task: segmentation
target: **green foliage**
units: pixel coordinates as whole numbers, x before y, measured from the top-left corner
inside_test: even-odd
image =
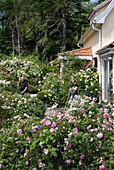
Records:
[[[25,113],[26,114],[29,116],[35,116],[40,118],[44,117],[45,107],[43,103],[38,99],[34,97],[32,99],[29,94],[25,94],[25,97],[20,97],[20,95],[15,93],[15,95],[13,95],[7,91],[3,91],[2,93],[1,91],[0,98],[0,109],[1,117],[0,117],[3,123],[4,123],[3,120],[6,120],[18,115],[18,112],[22,118],[23,117]],[[0,127],[1,127],[4,125],[1,123]]]
[[[89,24],[89,22],[86,18],[90,11],[91,7],[88,7],[90,0],[86,1],[85,0],[81,1],[77,1],[73,0],[73,1],[68,0],[66,1],[58,0],[54,1],[50,0],[45,1],[35,0],[28,1],[24,0],[3,0],[5,1],[0,0],[0,13],[1,17],[0,18],[1,24],[0,33],[1,37],[0,44],[1,48],[0,55],[4,54],[8,55],[10,54],[19,55],[19,49],[22,56],[27,55],[33,53],[37,55],[42,59],[42,57],[48,58],[50,60],[55,58],[57,53],[63,48],[64,50],[64,42],[66,45],[66,49],[69,50],[73,49],[77,47],[76,43],[87,28]],[[63,35],[63,30],[65,33],[65,38]],[[66,25],[66,28],[63,26]]]
[[[4,126],[0,135],[0,160],[2,169],[19,169],[24,167],[24,169],[31,169],[35,168],[40,169],[74,169],[89,169],[87,170],[95,169],[99,169],[99,166],[104,165],[106,169],[113,169],[113,136],[112,124],[113,126],[112,112],[108,113],[108,118],[104,118],[104,111],[98,110],[94,104],[91,107],[90,103],[83,104],[80,105],[78,113],[78,118],[76,117],[66,116],[60,112],[56,112],[51,116],[45,119],[39,121],[36,117],[31,117],[26,114],[22,117],[20,113],[13,118],[9,119],[10,124],[10,128],[4,130]]]
[[[37,98],[41,100],[45,100],[46,99],[45,95],[47,94],[43,91],[41,91],[37,93]]]
[[[1,81],[5,81],[4,84],[8,84],[7,83],[9,80],[9,84],[8,87],[4,88],[7,90],[11,90],[13,92],[18,92],[17,88],[18,89],[19,89],[18,85],[21,79],[22,74],[26,79],[28,81],[29,87],[29,92],[36,92],[37,94],[39,83],[37,83],[41,80],[41,76],[43,72],[42,71],[38,64],[37,64],[26,59],[19,59],[15,57],[9,60],[2,60],[0,63],[1,68],[0,73],[1,71],[0,78],[3,80]]]

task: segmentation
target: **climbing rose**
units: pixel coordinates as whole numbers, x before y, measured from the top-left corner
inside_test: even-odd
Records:
[[[107,114],[106,112],[104,115],[104,118],[108,118],[109,116],[108,112]]]
[[[48,150],[44,149],[44,153],[47,155],[48,154]]]
[[[18,134],[21,134],[22,132],[21,128],[20,130],[19,128],[17,131]]]
[[[81,109],[81,113],[84,113],[84,109]]]
[[[80,159],[84,159],[85,157],[85,155],[81,155],[80,158]]]
[[[103,136],[103,134],[102,133],[98,133],[97,136],[98,138],[102,138]]]
[[[66,160],[66,163],[69,164],[70,164],[70,160]]]
[[[100,165],[102,166],[99,166],[99,170],[105,170],[105,166],[104,165]]]
[[[52,127],[55,127],[56,125],[56,123],[52,123]]]

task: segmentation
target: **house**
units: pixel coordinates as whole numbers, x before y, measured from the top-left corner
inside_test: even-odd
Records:
[[[101,95],[100,102],[108,99],[113,92],[114,95],[114,0],[105,0],[97,6],[93,8],[89,15],[87,19],[90,20],[90,25],[88,29],[81,38],[78,43],[79,44],[83,44],[83,46],[84,48],[90,46],[91,46],[93,55],[94,56],[92,57],[97,59],[97,64],[99,75],[99,83],[101,86]],[[113,77],[111,80],[110,76],[111,70],[112,72]],[[112,92],[111,90],[111,85],[112,87]]]
[[[66,53],[66,54],[70,54],[79,55],[79,58],[85,58],[92,61],[96,66],[98,68],[99,76],[99,83],[101,87],[101,95],[99,99],[99,102],[106,100],[108,100],[108,99],[113,92],[114,95],[114,0],[105,0],[97,6],[93,8],[89,15],[88,15],[87,19],[90,20],[90,25],[86,32],[85,32],[81,38],[78,43],[79,46],[83,45],[83,48],[67,52]],[[65,53],[60,53],[59,55],[60,59],[61,57],[65,57]],[[62,71],[62,65],[63,63],[61,61],[61,73]],[[82,53],[83,51],[87,51],[82,55]],[[92,52],[88,54],[88,50]],[[110,76],[110,75],[112,74],[112,80]]]

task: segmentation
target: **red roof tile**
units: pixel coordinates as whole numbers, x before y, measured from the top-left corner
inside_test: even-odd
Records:
[[[96,52],[98,52],[102,50],[107,48],[111,48],[114,47],[114,41],[109,44],[103,47]]]
[[[92,55],[92,51],[91,47],[87,47],[78,49],[75,50],[69,51],[62,53],[58,53],[58,56],[71,55],[84,56],[92,56],[93,54]]]

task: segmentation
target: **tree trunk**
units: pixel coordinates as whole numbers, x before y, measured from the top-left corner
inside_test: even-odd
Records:
[[[13,56],[15,56],[15,46],[14,33],[14,29],[12,27],[12,42],[13,52]]]
[[[81,32],[82,26],[81,22],[79,22],[79,26],[78,33],[78,42],[80,40],[81,36]]]
[[[38,55],[38,43],[37,41],[35,51],[36,55]]]
[[[78,22],[79,20],[78,33],[78,42],[80,40],[81,36],[82,27],[81,18],[81,13],[82,5],[80,0],[78,1],[79,5],[79,12],[78,16],[79,14]]]
[[[20,46],[21,48],[20,41],[20,36],[19,25],[18,20],[17,7],[17,0],[15,0],[15,9],[16,7],[15,15],[16,23],[17,33],[17,37],[18,51],[18,55],[20,55]]]
[[[67,1],[63,0],[63,5],[64,3],[63,8],[63,49],[65,53],[66,50],[66,2]]]

